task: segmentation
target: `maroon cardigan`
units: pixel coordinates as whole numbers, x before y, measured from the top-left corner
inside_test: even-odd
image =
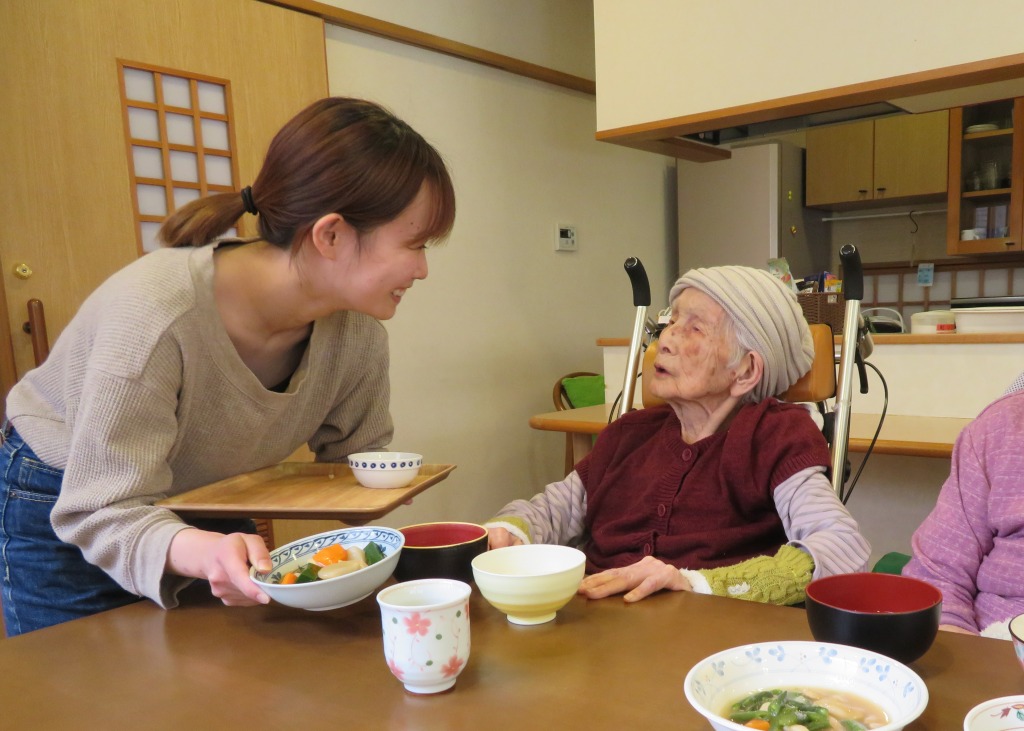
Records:
[[[689,445],[682,440],[680,423],[669,405],[629,412],[602,432],[593,450],[575,467],[587,491],[586,538],[583,548],[588,558],[588,573],[632,564],[649,554],[680,568],[700,569],[732,564],[759,555],[773,555],[787,540],[773,500],[773,489],[803,468],[831,465],[826,441],[804,407],[767,399],[758,404],[743,405],[727,429]]]

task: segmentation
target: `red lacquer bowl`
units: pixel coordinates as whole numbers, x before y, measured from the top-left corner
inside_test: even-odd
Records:
[[[445,578],[473,582],[471,563],[474,558],[487,549],[487,529],[481,525],[462,522],[435,522],[409,526],[399,529],[405,538],[405,544],[394,573],[395,578],[399,581],[405,581],[428,578]]]
[[[920,657],[930,648],[937,634],[941,611],[942,594],[937,588],[919,579],[884,573],[855,573],[831,576],[813,581],[807,586],[805,606],[812,635],[819,641],[850,645],[880,653],[904,663],[912,662]]]

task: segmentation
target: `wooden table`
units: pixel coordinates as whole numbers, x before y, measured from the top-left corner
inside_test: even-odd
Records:
[[[953,445],[960,432],[971,420],[964,418],[890,415],[886,416],[873,452],[879,454],[950,458]],[[531,417],[528,424],[535,429],[568,433],[572,436],[574,460],[578,462],[592,449],[592,437],[607,426],[612,405],[602,404],[583,408],[545,413]],[[866,452],[877,427],[879,415],[851,413],[848,452]]]
[[[349,607],[319,614],[275,605],[229,609],[196,592],[181,608],[165,611],[144,602],[0,642],[0,727],[7,729],[266,729],[337,729],[476,731],[489,726],[594,731],[631,729],[700,730],[711,728],[687,703],[681,686],[686,673],[697,661],[724,648],[753,642],[811,639],[803,610],[686,593],[663,593],[629,606],[616,597],[593,602],[577,597],[551,623],[533,627],[512,626],[474,590],[471,600],[472,655],[452,692],[423,698],[407,694],[387,669],[383,657],[379,610],[373,596]],[[932,648],[912,666],[927,683],[931,700],[922,717],[907,727],[910,731],[949,731],[960,727],[967,710],[987,699],[1024,692],[1024,676],[1009,642],[941,632]]]

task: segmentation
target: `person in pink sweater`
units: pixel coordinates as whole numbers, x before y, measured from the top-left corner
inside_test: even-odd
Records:
[[[912,537],[912,557],[901,573],[931,583],[943,592],[940,628],[951,631],[1008,638],[1007,624],[1014,616],[1024,613],[1024,392],[1016,390],[995,401],[961,432],[954,447],[950,475],[942,487],[935,507]]]

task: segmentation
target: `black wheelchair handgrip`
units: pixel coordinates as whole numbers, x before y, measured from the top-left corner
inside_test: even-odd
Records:
[[[650,306],[651,302],[650,286],[646,272],[640,260],[635,257],[630,257],[624,262],[624,267],[631,282],[634,306]]]

